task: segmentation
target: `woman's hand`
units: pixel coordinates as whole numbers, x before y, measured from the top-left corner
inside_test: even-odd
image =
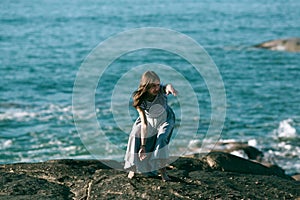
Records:
[[[138,153],[139,158],[141,161],[145,159],[147,157],[146,154],[145,146],[141,146],[141,147]]]
[[[173,86],[171,84],[167,84],[165,90],[166,94],[168,95],[169,94],[173,94],[171,95],[177,96],[178,93],[177,90],[175,90]]]

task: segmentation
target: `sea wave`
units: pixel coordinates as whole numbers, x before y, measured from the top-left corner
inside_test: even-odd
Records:
[[[279,127],[275,130],[274,131],[274,135],[279,138],[296,138],[297,136],[296,128],[291,125],[295,122],[293,120],[289,118],[284,120],[279,123]]]
[[[278,165],[284,169],[288,174],[294,174],[300,172],[300,138],[295,127],[293,125],[295,124],[293,118],[289,118],[283,120],[278,123],[278,127],[275,129],[268,135],[258,137],[247,138],[247,140],[233,139],[220,139],[217,144],[211,143],[209,147],[211,148],[206,150],[206,152],[213,151],[227,151],[231,150],[230,153],[243,158],[248,159],[248,155],[242,150],[233,150],[236,146],[243,146],[247,145],[255,148],[262,152],[262,162],[274,164]],[[190,151],[189,154],[194,153],[203,152],[201,140],[191,140],[188,146]]]
[[[5,109],[5,111],[1,113],[0,114],[0,121],[6,121],[8,120],[21,122],[19,121],[28,121],[34,119],[36,119],[42,121],[48,121],[54,119],[61,120],[59,121],[66,120],[71,120],[72,118],[72,106],[69,105],[65,106],[54,104],[48,104],[50,105],[40,107],[26,108],[28,107],[22,108],[11,108]]]

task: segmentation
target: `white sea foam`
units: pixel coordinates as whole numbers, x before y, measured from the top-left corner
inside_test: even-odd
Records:
[[[28,112],[20,110],[15,110],[17,111],[11,110],[6,111],[5,113],[1,113],[0,116],[0,121],[5,120],[17,120],[17,121],[21,120],[25,120],[29,118],[32,118],[36,117],[36,113]]]
[[[299,173],[300,159],[300,149],[299,145],[300,137],[299,137],[296,129],[297,125],[292,119],[285,119],[279,123],[278,128],[274,130],[271,138],[265,141],[266,145],[265,144],[266,149],[265,156],[269,161],[282,167],[288,174],[293,173]]]
[[[257,147],[257,140],[255,139],[250,139],[248,142],[249,147],[250,146]]]
[[[0,149],[6,149],[12,146],[13,142],[13,141],[9,139],[7,140],[0,141]]]
[[[231,154],[242,158],[248,159],[248,157],[245,153],[244,151],[240,150],[235,150],[237,151],[232,151]]]
[[[275,132],[279,138],[293,138],[297,136],[297,134],[296,129],[292,126],[293,120],[291,119],[287,119],[282,121],[281,121],[277,130],[275,130]]]
[[[28,121],[33,119],[37,119],[43,121],[47,121],[51,119],[65,120],[69,120],[72,119],[72,106],[63,106],[51,104],[48,104],[50,105],[44,107],[38,108],[30,108],[32,109],[26,108],[11,108],[4,111],[6,112],[0,113],[0,121],[8,120],[21,121]]]

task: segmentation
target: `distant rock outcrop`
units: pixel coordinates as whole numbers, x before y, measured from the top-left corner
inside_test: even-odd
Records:
[[[226,141],[228,142],[223,141],[217,143],[212,151],[223,152],[230,153],[234,155],[240,154],[240,157],[246,158],[250,160],[254,160],[260,162],[262,162],[264,157],[263,152],[252,146],[248,145],[248,143],[233,141]],[[189,144],[189,148],[191,151],[192,152],[197,152],[201,151],[201,145],[202,145],[201,141],[195,140]]]
[[[283,51],[296,52],[300,52],[300,38],[288,38],[286,39],[280,39],[267,41],[256,45],[254,47],[267,49],[272,50]]]
[[[248,160],[223,152],[212,152],[203,157],[180,157],[168,167],[168,173],[172,180],[168,182],[162,182],[160,177],[147,177],[139,173],[131,180],[127,178],[127,173],[121,170],[122,164],[115,161],[81,160],[56,160],[38,163],[24,163],[0,165],[0,199],[8,199],[12,200],[21,199],[53,199],[58,200],[73,199],[77,200],[100,199],[267,199],[297,199],[300,195],[300,183],[281,172],[275,171],[258,163]],[[103,164],[104,163],[117,168],[112,169]]]
[[[251,174],[264,175],[275,175],[283,178],[290,179],[291,179],[291,177],[286,175],[284,171],[284,170],[277,166],[272,165],[268,167],[259,163],[248,160],[242,158],[228,153],[218,152],[212,152],[207,155],[204,159],[212,169],[220,170],[223,171],[234,172]]]

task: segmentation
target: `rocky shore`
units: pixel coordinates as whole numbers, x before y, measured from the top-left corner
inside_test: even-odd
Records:
[[[168,173],[172,179],[170,182],[162,182],[160,177],[147,177],[141,174],[136,175],[132,180],[127,179],[127,175],[124,171],[107,167],[103,162],[97,160],[51,160],[46,162],[34,163],[5,164],[0,166],[0,174],[1,178],[0,191],[0,199],[79,199],[160,199],[273,199],[300,199],[300,182],[285,174],[283,170],[277,166],[267,166],[223,152],[212,152],[205,156],[195,154],[188,157],[181,157],[168,167]],[[114,165],[117,168],[122,169],[122,163],[106,160],[105,162],[110,162],[110,166]]]
[[[284,39],[278,39],[267,41],[256,45],[253,47],[266,49],[278,51],[297,52],[300,52],[300,38],[288,38]]]

